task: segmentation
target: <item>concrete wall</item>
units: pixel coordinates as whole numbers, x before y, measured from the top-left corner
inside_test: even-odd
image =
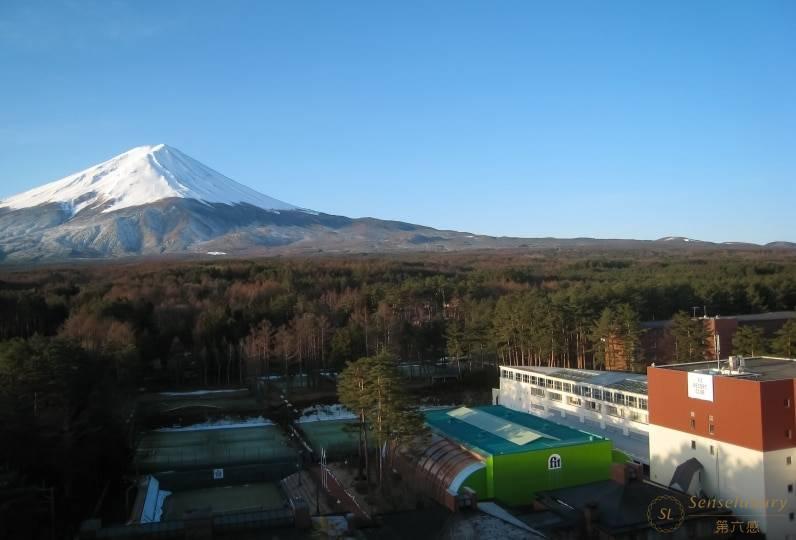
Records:
[[[766,525],[766,530],[770,538],[785,538],[788,533],[792,539],[796,539],[796,521],[790,519],[790,513],[796,513],[796,452],[793,448],[764,452],[763,462],[766,494],[767,499],[786,499],[786,508],[780,512],[770,512]],[[788,493],[788,485],[794,485],[793,492]],[[787,464],[787,457],[791,457],[791,465]]]
[[[650,477],[652,481],[668,486],[675,470],[678,465],[693,457],[700,461],[704,468],[701,477],[702,490],[709,497],[750,501],[786,499],[788,504],[782,512],[777,509],[746,508],[732,509],[743,520],[757,520],[762,530],[768,533],[770,538],[785,538],[786,531],[796,532],[796,522],[789,520],[789,512],[796,512],[796,498],[787,492],[787,484],[796,482],[796,454],[791,449],[763,452],[652,424],[649,431],[650,442]],[[792,455],[793,465],[787,466],[787,455]],[[695,442],[696,448],[692,450],[691,441]]]

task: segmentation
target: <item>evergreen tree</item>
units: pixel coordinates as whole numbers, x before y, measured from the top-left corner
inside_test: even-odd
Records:
[[[766,342],[762,328],[752,326],[740,326],[737,330],[732,340],[734,354],[750,356],[755,356],[763,354],[766,350]]]
[[[672,324],[669,330],[674,339],[675,347],[675,361],[680,362],[691,362],[704,360],[707,349],[707,341],[708,337],[703,322],[697,319],[692,319],[686,312],[680,311],[675,314],[672,319]]]
[[[790,319],[776,332],[776,336],[773,342],[773,347],[775,353],[792,359],[796,353],[796,319]]]
[[[338,377],[338,395],[341,403],[357,414],[360,431],[360,439],[363,443],[360,462],[364,459],[364,467],[369,476],[369,461],[368,432],[372,432],[379,458],[379,478],[381,483],[384,460],[392,457],[393,453],[402,445],[411,442],[424,432],[422,416],[412,404],[405,390],[406,386],[405,381],[398,370],[392,357],[385,353],[374,357],[365,357],[348,364]]]

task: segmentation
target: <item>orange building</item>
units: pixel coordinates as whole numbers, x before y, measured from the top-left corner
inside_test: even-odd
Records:
[[[706,359],[726,358],[734,354],[732,346],[732,340],[738,328],[742,326],[752,326],[761,328],[766,336],[770,339],[788,320],[796,318],[796,311],[785,311],[759,314],[698,318],[704,324],[708,337]],[[667,320],[642,322],[641,326],[644,331],[641,340],[641,356],[646,364],[666,364],[676,361],[675,348],[675,341],[670,331],[672,320]],[[615,369],[629,369],[629,367],[621,367]],[[622,360],[620,356],[616,358]]]
[[[657,366],[648,368],[650,479],[698,497],[733,502],[735,514],[749,516],[757,520],[769,538],[796,538],[796,438],[796,417],[794,404],[796,397],[796,360],[765,357],[746,358],[732,357],[728,360]]]

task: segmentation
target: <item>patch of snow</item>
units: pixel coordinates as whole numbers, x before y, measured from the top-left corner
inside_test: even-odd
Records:
[[[274,425],[273,422],[261,416],[242,419],[233,419],[229,417],[222,419],[209,420],[205,422],[194,424],[187,426],[178,426],[166,428],[160,428],[154,431],[161,432],[175,432],[198,431],[241,428],[248,427],[257,427]]]
[[[188,156],[175,148],[162,144],[134,148],[107,161],[61,179],[13,196],[0,200],[0,207],[25,208],[51,203],[58,203],[73,215],[87,208],[102,208],[103,213],[151,203],[168,198],[196,199],[205,203],[220,203],[229,205],[246,204],[268,210],[304,210],[295,206],[262,194],[219,173]]]
[[[356,419],[357,415],[340,404],[332,405],[318,405],[306,408],[302,411],[301,416],[296,423],[304,423],[320,421],[343,420]]]
[[[188,396],[192,396],[214,394],[233,393],[237,392],[246,391],[248,388],[240,388],[238,389],[231,389],[209,390],[183,391],[185,392],[161,392],[160,395],[173,397]]]
[[[660,239],[662,240],[660,241],[667,241],[665,242],[674,241],[692,242],[696,240],[694,240],[690,238],[684,237],[665,237]]]

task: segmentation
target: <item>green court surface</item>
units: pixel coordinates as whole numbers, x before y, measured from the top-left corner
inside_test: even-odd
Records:
[[[230,466],[235,465],[281,462],[296,459],[297,453],[277,426],[257,426],[222,429],[212,429],[189,431],[151,431],[144,434],[137,447],[134,462],[139,472],[154,472]]]
[[[351,455],[356,455],[359,436],[356,422],[351,420],[336,420],[332,421],[299,422],[298,427],[304,434],[315,451],[320,452],[321,448],[325,448],[330,459],[338,460]]]
[[[208,509],[214,514],[233,512],[257,511],[282,508],[285,500],[277,484],[268,482],[240,485],[226,486],[180,491],[171,494],[164,500],[163,515],[163,521],[181,519],[186,512]]]

